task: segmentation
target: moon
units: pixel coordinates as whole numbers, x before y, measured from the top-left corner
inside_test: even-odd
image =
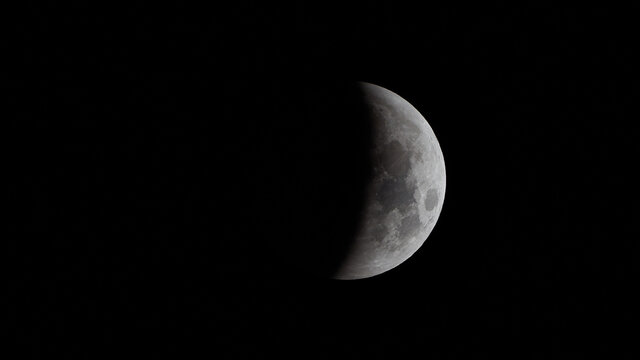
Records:
[[[360,86],[373,128],[373,141],[370,157],[373,168],[371,177],[367,184],[365,202],[355,239],[333,277],[344,280],[368,278],[391,270],[408,259],[421,247],[432,231],[439,217],[445,196],[446,176],[443,154],[433,130],[423,116],[408,102],[398,95],[382,87],[360,81]]]

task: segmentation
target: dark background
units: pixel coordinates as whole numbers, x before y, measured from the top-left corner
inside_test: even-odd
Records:
[[[630,349],[637,249],[637,230],[631,228],[634,204],[629,173],[635,166],[633,114],[637,97],[632,9],[543,6],[511,6],[499,1],[466,8],[462,5],[405,7],[386,2],[371,2],[353,7],[245,5],[203,8],[136,3],[120,8],[33,6],[15,14],[7,55],[12,64],[3,75],[10,90],[8,190],[11,211],[7,254],[16,265],[9,271],[9,333],[25,354],[177,356],[250,357],[396,357],[503,351],[522,357],[542,352],[588,352]],[[401,266],[377,277],[358,281],[332,281],[308,272],[327,250],[322,239],[337,239],[353,230],[367,171],[364,150],[369,140],[366,124],[351,120],[353,92],[349,83],[358,80],[378,84],[404,97],[428,119],[443,149],[447,171],[447,193],[439,222],[421,249]]]

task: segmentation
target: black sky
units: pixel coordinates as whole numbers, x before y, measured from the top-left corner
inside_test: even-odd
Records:
[[[265,358],[280,354],[327,358],[376,356],[395,358],[509,350],[519,358],[538,353],[609,351],[629,345],[634,279],[638,269],[629,175],[636,161],[634,119],[635,99],[633,22],[628,9],[580,7],[510,6],[503,2],[466,7],[461,5],[410,7],[374,2],[352,7],[248,5],[202,8],[139,3],[120,8],[33,6],[21,14],[11,36],[9,117],[14,145],[7,175],[12,181],[9,256],[16,261],[8,294],[19,306],[10,308],[10,331],[27,354],[140,354],[201,354],[216,358]],[[286,259],[296,257],[290,245],[343,229],[356,205],[358,145],[367,141],[360,128],[345,123],[325,105],[337,100],[329,96],[356,80],[376,83],[404,97],[426,117],[439,139],[447,169],[447,192],[441,218],[424,246],[402,266],[372,279],[345,282],[319,279],[298,270]]]

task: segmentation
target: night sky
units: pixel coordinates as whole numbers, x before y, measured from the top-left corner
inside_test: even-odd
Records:
[[[634,288],[637,284],[637,230],[633,227],[630,171],[637,166],[633,110],[637,108],[632,16],[627,9],[530,5],[515,7],[503,2],[483,3],[474,7],[434,5],[410,8],[387,1],[348,7],[251,5],[203,8],[132,3],[122,8],[33,6],[20,13],[10,36],[8,118],[10,143],[7,177],[10,208],[8,254],[14,264],[9,272],[9,333],[24,354],[40,356],[138,357],[294,358],[452,358],[465,352],[508,352],[517,358],[560,351],[590,353],[630,348]],[[336,239],[357,221],[358,192],[364,182],[363,150],[368,141],[366,129],[350,120],[342,94],[352,81],[369,81],[401,95],[425,116],[437,136],[445,158],[447,185],[444,207],[434,231],[417,253],[400,266],[377,277],[355,281],[330,280],[304,270],[324,253],[323,239]]]

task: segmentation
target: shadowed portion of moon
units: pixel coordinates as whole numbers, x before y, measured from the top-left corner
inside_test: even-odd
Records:
[[[367,186],[362,218],[348,252],[334,275],[338,279],[356,279],[374,276],[394,268],[415,253],[429,235],[438,218],[444,197],[446,176],[442,153],[432,129],[416,109],[395,93],[373,84],[361,83],[367,115],[372,128],[372,146],[370,150],[372,173]]]
[[[283,276],[310,274],[323,278],[330,278],[342,264],[356,235],[366,198],[366,186],[373,172],[370,150],[373,143],[372,125],[364,101],[364,93],[356,82],[324,80],[313,84],[291,82],[288,87],[280,90],[272,103],[275,107],[271,118],[275,119],[264,134],[264,139],[271,139],[262,151],[261,158],[269,157],[270,169],[258,175],[263,179],[265,192],[259,195],[263,200],[266,195],[261,232],[279,240],[266,245],[270,261],[279,262],[278,266]]]

